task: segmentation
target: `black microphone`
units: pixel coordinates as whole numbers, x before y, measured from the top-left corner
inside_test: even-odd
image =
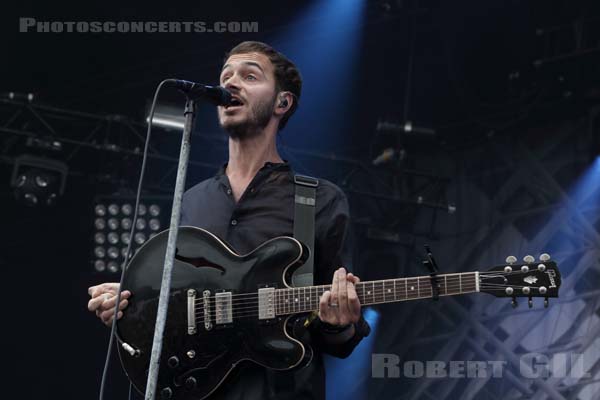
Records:
[[[222,87],[220,86],[212,86],[206,85],[184,80],[174,79],[173,82],[175,87],[187,95],[196,98],[203,98],[218,106],[225,106],[231,104],[231,93]]]

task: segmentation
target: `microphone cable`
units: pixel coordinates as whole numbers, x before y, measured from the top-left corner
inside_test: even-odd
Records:
[[[121,342],[116,333],[117,317],[119,310],[119,306],[121,298],[122,285],[124,280],[125,272],[131,251],[138,214],[138,210],[143,182],[146,166],[149,144],[151,136],[151,128],[157,100],[160,92],[163,86],[168,83],[175,83],[176,79],[164,79],[158,86],[155,92],[150,111],[141,168],[137,189],[133,220],[129,236],[129,241],[122,266],[120,279],[111,327],[110,336],[102,377],[99,395],[99,400],[104,400],[106,378],[115,337]],[[132,384],[130,380],[129,396],[130,398],[132,393],[131,388]]]

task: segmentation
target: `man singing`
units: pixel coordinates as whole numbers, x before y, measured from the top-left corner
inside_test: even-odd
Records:
[[[220,78],[220,84],[231,92],[234,100],[231,105],[218,107],[219,123],[229,136],[229,162],[214,176],[189,189],[184,195],[181,216],[181,225],[196,226],[209,231],[227,243],[240,254],[246,254],[267,240],[279,236],[293,236],[295,186],[293,173],[289,164],[279,156],[276,145],[276,133],[284,127],[297,108],[301,92],[302,81],[297,67],[283,55],[264,43],[256,42],[241,42],[226,55]],[[213,393],[211,399],[325,399],[325,374],[322,356],[323,352],[345,359],[370,329],[361,315],[361,307],[355,288],[360,279],[339,266],[348,265],[349,257],[343,246],[347,234],[349,219],[347,199],[341,190],[331,182],[320,179],[316,197],[314,259],[314,281],[316,285],[332,283],[332,288],[321,296],[318,317],[309,326],[306,335],[316,353],[310,365],[288,371],[269,370],[250,362],[242,363],[228,381]],[[118,283],[106,283],[89,288],[89,310],[93,312],[107,325],[112,324]],[[132,293],[124,290],[117,318],[121,317]]]

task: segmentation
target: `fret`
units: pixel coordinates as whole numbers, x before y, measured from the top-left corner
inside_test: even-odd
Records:
[[[359,297],[362,305],[363,304],[367,304],[365,296],[365,283],[360,283],[360,286],[361,294]]]
[[[408,300],[408,293],[407,284],[407,280],[408,279],[404,278],[405,288],[404,290],[405,300]]]
[[[456,275],[452,274],[448,274],[445,276],[446,280],[446,291],[448,295],[452,295],[457,293],[456,290],[457,290],[456,285]]]
[[[462,274],[459,274],[459,287],[460,289],[459,293],[462,293]]]
[[[394,295],[393,300],[395,301],[397,300],[396,283],[397,280],[395,278],[393,281],[393,287]]]
[[[376,281],[375,284],[375,294],[376,292],[375,300],[378,304],[384,302],[384,297],[385,299],[384,292],[384,281]]]
[[[298,312],[299,310],[299,291],[297,288],[293,290],[293,309],[294,313]]]
[[[422,278],[418,278],[423,280],[422,284],[423,288],[420,293],[420,297],[425,298],[429,298],[433,297],[433,289],[432,285],[431,278],[430,276],[426,276]]]
[[[408,278],[407,281],[407,299],[414,299],[418,298],[418,295],[416,278]]]
[[[446,281],[446,275],[444,275],[444,294],[448,295],[448,283]]]

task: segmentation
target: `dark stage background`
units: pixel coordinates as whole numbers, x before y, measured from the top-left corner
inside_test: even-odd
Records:
[[[280,135],[281,154],[301,173],[327,178],[341,186],[350,197],[355,271],[364,280],[425,275],[423,244],[430,244],[443,273],[484,270],[503,263],[507,256],[551,254],[564,275],[560,296],[546,310],[538,298],[530,311],[524,298],[514,311],[509,300],[481,294],[372,307],[365,311],[374,331],[347,361],[328,360],[328,399],[600,399],[600,291],[600,120],[600,6],[595,1],[400,1],[363,0],[224,2],[100,3],[23,1],[2,7],[3,55],[0,70],[0,203],[2,226],[0,265],[3,272],[5,381],[2,398],[43,399],[87,399],[97,397],[109,332],[87,309],[87,287],[119,276],[94,269],[94,204],[130,201],[138,179],[148,106],[157,84],[168,76],[216,84],[224,53],[243,39],[269,42],[297,62],[305,81],[300,109]],[[20,17],[51,21],[256,21],[258,33],[19,33]],[[154,128],[143,201],[162,206],[160,218],[163,227],[168,218],[180,137],[179,129]],[[17,200],[11,178],[24,162],[23,155],[59,161],[66,167],[64,192],[53,206],[29,206]],[[226,159],[226,135],[218,129],[215,111],[207,105],[199,110],[186,186],[211,176]],[[408,377],[402,366],[431,361],[506,361],[502,377]],[[548,376],[524,377],[517,361],[536,352],[557,365]],[[380,354],[398,356],[401,375],[373,377],[372,356]],[[128,383],[115,358],[109,373],[108,399],[127,398]],[[167,89],[161,97],[161,106],[183,110],[183,98]],[[372,163],[386,149],[391,159],[377,166]],[[570,360],[561,371],[560,355]]]

